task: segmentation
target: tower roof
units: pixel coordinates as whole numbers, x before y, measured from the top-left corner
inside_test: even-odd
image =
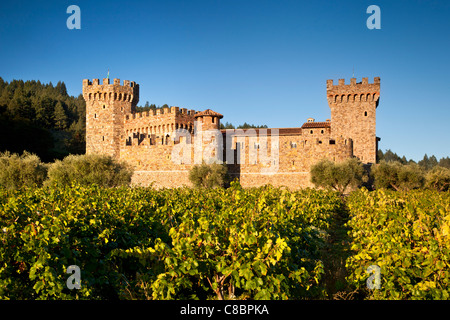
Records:
[[[301,128],[329,128],[331,124],[331,123],[327,121],[328,122],[307,122],[303,124]]]
[[[194,115],[195,118],[202,116],[214,116],[219,117],[219,119],[223,118],[223,115],[214,111],[210,109],[206,109],[205,111],[199,112]]]

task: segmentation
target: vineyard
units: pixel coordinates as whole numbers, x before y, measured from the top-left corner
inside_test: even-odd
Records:
[[[292,191],[268,186],[245,189],[233,182],[230,188],[204,189],[179,188],[175,189],[84,187],[80,186],[31,188],[18,191],[0,189],[0,299],[333,299],[337,280],[341,282],[338,290],[358,292],[358,297],[366,299],[449,299],[449,260],[450,193],[425,190],[406,192],[358,190],[344,200],[338,192],[310,189]],[[367,267],[378,264],[381,271],[381,289],[367,289]],[[67,269],[72,264],[81,269],[81,288],[71,290],[66,286]],[[332,279],[339,272],[339,279]]]

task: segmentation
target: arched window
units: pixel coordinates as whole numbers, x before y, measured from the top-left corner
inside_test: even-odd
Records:
[[[364,114],[364,116],[368,117],[367,116],[367,111],[365,111]]]

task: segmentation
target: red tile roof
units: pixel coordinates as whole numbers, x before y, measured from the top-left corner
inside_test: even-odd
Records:
[[[194,116],[196,118],[200,116],[216,116],[220,118],[220,119],[223,118],[223,115],[214,111],[210,109],[207,109],[201,112],[196,113]]]
[[[331,124],[331,122],[307,122],[303,124],[301,128],[330,128]]]

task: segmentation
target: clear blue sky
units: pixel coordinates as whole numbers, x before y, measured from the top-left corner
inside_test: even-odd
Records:
[[[353,69],[358,82],[363,77],[381,76],[381,96],[377,114],[377,135],[381,138],[380,149],[388,149],[417,161],[426,153],[439,158],[450,155],[450,64],[450,1],[425,0],[391,1],[298,1],[195,0],[183,1],[73,1],[17,1],[0,3],[0,76],[7,81],[18,79],[57,83],[64,80],[71,96],[82,92],[82,78],[104,78],[110,68],[110,77],[135,81],[140,84],[140,106],[147,101],[159,105],[166,104],[198,110],[210,108],[225,115],[223,120],[237,125],[243,123],[266,124],[270,127],[299,127],[310,116],[321,122],[331,116],[326,97],[326,80],[344,78],[349,82]],[[370,30],[366,27],[367,7],[373,3],[381,8],[381,30]],[[81,30],[70,30],[66,28],[67,6],[77,4],[81,10]]]

